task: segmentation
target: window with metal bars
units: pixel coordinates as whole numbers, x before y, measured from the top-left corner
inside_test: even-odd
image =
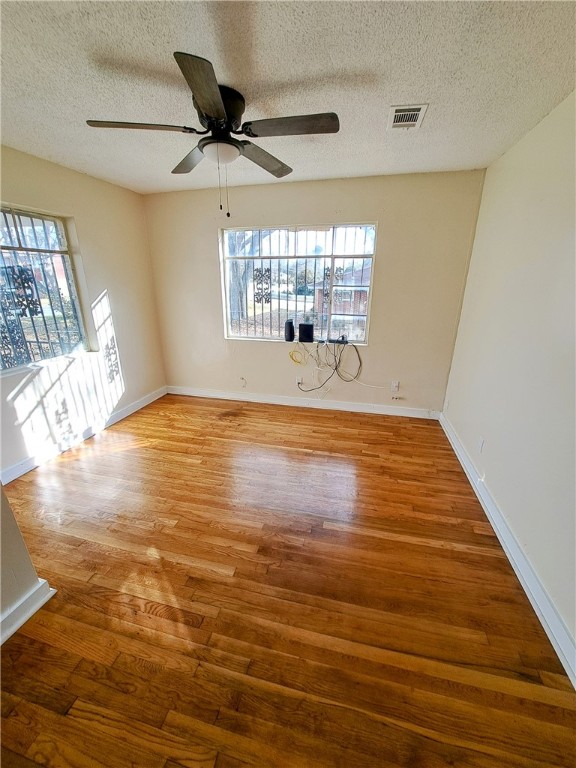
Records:
[[[1,260],[0,265],[0,369],[5,370],[70,353],[85,347],[85,336],[65,231],[64,222],[58,218],[2,207],[0,225]]]
[[[222,232],[221,245],[222,269],[226,318],[226,337],[231,338],[268,339],[284,339],[285,320],[293,319],[297,334],[299,323],[314,323],[314,340],[324,340],[346,336],[349,341],[363,343],[367,342],[369,306],[375,247],[376,229],[375,224],[351,224],[324,227],[257,229],[227,229]]]

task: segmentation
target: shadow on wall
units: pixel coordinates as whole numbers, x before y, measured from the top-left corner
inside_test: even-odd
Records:
[[[105,290],[92,305],[92,313],[96,329],[99,351],[59,357],[34,366],[7,397],[8,404],[14,409],[16,416],[15,429],[19,430],[26,447],[27,461],[37,465],[80,442],[104,427],[125,390],[108,294]]]

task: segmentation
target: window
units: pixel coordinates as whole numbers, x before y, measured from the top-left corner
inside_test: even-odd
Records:
[[[1,259],[0,264],[0,369],[4,370],[69,353],[86,345],[63,221],[53,217],[2,208],[0,224]]]
[[[299,323],[310,322],[314,324],[314,339],[324,340],[346,336],[348,340],[358,343],[366,342],[368,313],[376,230],[375,225],[356,224],[329,227],[223,230],[222,255],[227,338],[284,339],[284,322],[292,318],[297,332]]]

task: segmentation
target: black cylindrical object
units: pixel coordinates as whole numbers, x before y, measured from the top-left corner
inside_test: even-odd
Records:
[[[285,328],[284,332],[285,336],[285,340],[290,342],[294,341],[295,335],[294,320],[290,319],[285,322]]]
[[[309,343],[313,342],[314,338],[314,323],[299,323],[299,341],[302,342]]]

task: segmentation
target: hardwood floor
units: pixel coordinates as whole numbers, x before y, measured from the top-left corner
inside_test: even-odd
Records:
[[[5,488],[38,571],[59,592],[2,647],[2,766],[143,766],[150,768],[324,767],[363,768],[470,766],[476,768],[575,766],[576,695],[497,541],[439,425],[433,421],[167,396]]]

